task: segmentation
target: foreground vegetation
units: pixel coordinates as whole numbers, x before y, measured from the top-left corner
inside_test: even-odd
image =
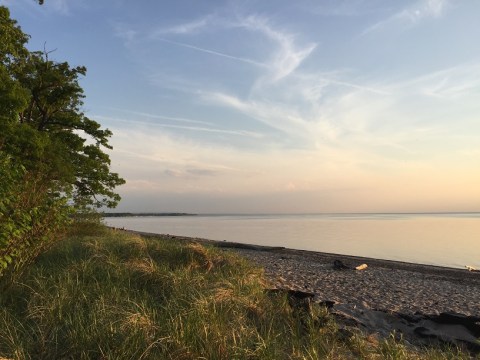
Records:
[[[194,243],[178,243],[168,240],[143,238],[126,232],[107,229],[100,225],[75,226],[67,239],[40,256],[34,265],[28,267],[18,280],[0,292],[0,358],[15,359],[320,359],[324,358],[345,359],[369,358],[408,359],[459,359],[468,357],[457,353],[442,353],[435,351],[413,352],[393,340],[378,342],[342,332],[325,310],[319,308],[308,311],[292,308],[284,294],[266,293],[262,272],[235,255]]]
[[[117,174],[110,171],[110,158],[106,151],[112,148],[109,142],[111,131],[102,128],[100,124],[86,116],[83,111],[84,93],[79,80],[87,73],[84,66],[71,66],[66,62],[51,61],[48,50],[31,51],[26,47],[30,36],[24,33],[15,20],[11,18],[8,8],[0,5],[0,277],[8,276],[15,277],[39,255],[61,238],[64,230],[74,214],[88,213],[97,207],[115,207],[120,199],[114,188],[126,182]]]

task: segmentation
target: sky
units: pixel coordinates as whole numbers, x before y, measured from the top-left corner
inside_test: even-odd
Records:
[[[128,181],[117,189],[123,199],[116,211],[149,212],[234,213],[425,212],[480,211],[480,21],[480,2],[476,0],[275,0],[213,1],[183,0],[144,1],[48,0],[41,7],[32,0],[0,0],[0,4],[7,6],[25,33],[31,34],[30,50],[48,49],[51,59],[88,67],[87,76],[80,81],[86,93],[84,113],[112,131],[112,169]]]

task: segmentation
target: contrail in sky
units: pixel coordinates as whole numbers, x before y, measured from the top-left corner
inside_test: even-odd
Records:
[[[122,112],[145,117],[152,118],[182,122],[193,123],[197,124],[210,125],[214,125],[210,122],[209,122],[198,120],[189,119],[185,118],[168,116],[153,114],[142,112],[136,111],[132,111],[115,107],[110,107],[104,106],[103,108],[120,111]]]
[[[330,83],[344,86],[367,91],[379,94],[385,95],[389,95],[389,93],[385,91],[366,86],[351,83],[347,82],[339,81],[328,79],[326,80],[330,82]]]
[[[263,67],[267,66],[264,64],[250,59],[238,57],[211,50],[184,43],[179,42],[165,39],[163,38],[158,38],[158,40],[169,43],[179,46],[203,52],[210,54],[227,58],[234,60],[239,61],[257,66]]]
[[[219,133],[249,137],[256,138],[261,138],[264,136],[260,133],[243,130],[230,130],[226,129],[212,128],[193,126],[188,126],[158,123],[139,120],[133,119],[125,119],[114,117],[105,116],[99,115],[95,115],[91,117],[103,120],[114,122],[121,122],[131,124],[143,124],[147,125],[167,128],[180,129],[205,132]]]

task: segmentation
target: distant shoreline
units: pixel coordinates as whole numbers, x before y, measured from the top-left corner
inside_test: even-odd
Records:
[[[450,215],[455,216],[463,216],[467,215],[480,216],[480,212],[476,211],[455,211],[451,212],[343,212],[297,213],[195,213],[173,212],[105,212],[100,214],[106,217],[129,217],[152,216],[204,216],[208,217],[215,216],[328,216],[338,217],[347,216],[375,216],[379,215],[392,216],[398,216],[413,215],[426,216],[430,215],[439,216],[446,216]]]
[[[183,213],[178,213],[174,212],[170,213],[136,213],[124,212],[122,213],[102,213],[101,215],[104,217],[159,217],[180,216],[197,216],[197,214]]]

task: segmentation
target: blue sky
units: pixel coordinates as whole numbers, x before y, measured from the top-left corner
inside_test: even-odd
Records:
[[[480,2],[473,0],[425,0],[403,1],[372,0],[226,1],[142,1],[45,0],[45,5],[39,6],[32,0],[2,0],[26,33],[32,35],[29,48],[53,50],[52,58],[88,67],[88,74],[81,82],[86,92],[85,113],[113,131],[112,167],[128,181],[126,185],[118,189],[123,197],[120,211],[180,211],[201,213],[443,211],[480,211],[480,49],[478,45]]]

